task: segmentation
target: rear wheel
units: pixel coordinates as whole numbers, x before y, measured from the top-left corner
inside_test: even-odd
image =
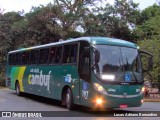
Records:
[[[16,93],[19,97],[21,95],[19,82],[16,82]]]
[[[72,110],[74,107],[73,100],[73,96],[72,92],[70,88],[68,88],[66,94],[66,101],[67,109]]]

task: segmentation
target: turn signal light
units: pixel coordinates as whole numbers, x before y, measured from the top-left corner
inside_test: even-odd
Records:
[[[145,87],[142,87],[141,92],[145,92]]]

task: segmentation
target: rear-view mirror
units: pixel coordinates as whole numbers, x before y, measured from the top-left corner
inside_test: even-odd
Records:
[[[149,53],[144,51],[140,51],[140,53],[142,64],[142,68],[143,72],[146,72],[152,69],[153,67],[153,55]]]

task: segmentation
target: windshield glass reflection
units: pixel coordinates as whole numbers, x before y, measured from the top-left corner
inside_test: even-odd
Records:
[[[125,72],[130,72],[131,76],[132,76],[131,81],[131,82],[134,81],[141,81],[141,77],[139,77],[141,74],[141,67],[140,60],[139,56],[138,51],[139,50],[131,48],[116,46],[100,45],[96,45],[96,47],[100,53],[100,60],[98,64],[95,67],[94,71],[97,76],[103,79],[104,78],[110,78],[110,81],[124,81],[124,76]]]

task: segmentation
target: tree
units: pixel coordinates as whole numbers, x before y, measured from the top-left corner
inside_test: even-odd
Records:
[[[0,49],[4,51],[3,52],[7,53],[9,50],[14,49],[15,43],[15,39],[13,39],[14,34],[13,36],[12,26],[14,23],[22,19],[22,17],[19,13],[15,12],[7,12],[9,13],[2,14],[0,17],[0,37],[1,41],[0,44],[1,48]]]
[[[143,10],[137,20],[137,25],[141,25],[146,21],[156,16],[160,15],[160,5],[154,4],[154,5],[147,8]]]
[[[91,13],[90,8],[89,10],[89,6],[95,6],[95,2],[99,2],[101,0],[74,0],[70,1],[66,0],[54,0],[54,5],[58,6],[57,7],[56,10],[53,11],[57,11],[56,14],[56,18],[60,23],[62,27],[63,34],[62,37],[64,39],[66,39],[71,35],[69,34],[74,32],[78,33],[76,35],[80,35],[81,37],[81,32],[80,34],[77,30],[77,27],[81,27],[85,24],[83,23],[86,16],[87,15]],[[78,36],[74,36],[76,37]]]
[[[149,7],[142,11],[137,23],[136,29],[134,30],[133,34],[135,38],[133,39],[137,40],[139,39],[141,40],[145,39],[160,38],[160,21],[159,23],[160,19],[160,6],[159,6],[155,4],[154,5]]]
[[[159,23],[160,19],[160,15],[156,15],[158,16],[153,17],[146,21],[141,25],[137,26],[137,27],[134,32],[135,36],[135,39],[143,40],[144,39],[149,39],[147,40],[151,39],[158,38],[156,39],[160,38],[160,21]]]
[[[137,21],[136,17],[139,16],[138,4],[135,4],[132,0],[130,1],[125,0],[119,1],[121,0],[115,0],[115,1],[114,5],[106,4],[107,5],[103,8],[98,8],[94,9],[94,11],[86,17],[84,19],[84,30],[86,31],[85,34],[88,35],[96,35],[119,38],[129,40],[131,41],[132,39],[132,30],[137,22]]]
[[[37,7],[33,7],[31,12],[27,14],[25,16],[28,23],[27,27],[26,40],[31,45],[44,44],[52,42],[56,42],[59,38],[60,40],[60,34],[61,26],[57,24],[56,20],[55,19],[56,14],[55,13],[52,9],[51,7],[55,7],[49,4],[45,7],[43,6]]]

